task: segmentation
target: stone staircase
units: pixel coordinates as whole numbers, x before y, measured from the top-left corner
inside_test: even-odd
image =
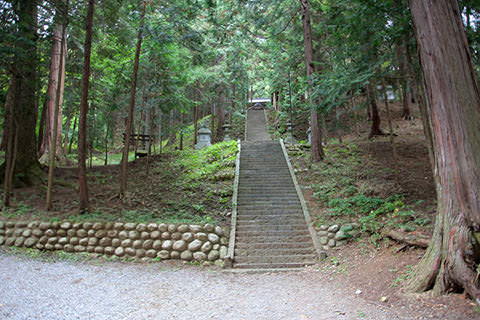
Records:
[[[233,268],[242,269],[265,269],[298,268],[314,264],[317,258],[312,240],[297,192],[290,173],[281,145],[278,141],[264,140],[266,130],[259,118],[260,114],[258,110],[251,116],[250,111],[248,117],[248,141],[243,143],[241,147],[236,222]],[[255,128],[262,125],[264,128]]]

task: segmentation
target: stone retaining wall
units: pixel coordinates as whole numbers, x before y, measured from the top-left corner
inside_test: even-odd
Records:
[[[356,223],[351,223],[342,225],[336,224],[330,226],[324,225],[320,226],[317,231],[318,238],[323,250],[328,250],[328,249],[344,245],[349,240],[358,237],[360,234],[360,225]]]
[[[170,259],[181,259],[187,261],[222,261],[227,254],[228,238],[228,230],[211,224],[200,225],[143,223],[95,222],[74,223],[70,222],[41,222],[37,221],[29,222],[0,221],[0,245],[31,248],[43,250],[63,250],[67,252],[85,252],[126,257]]]

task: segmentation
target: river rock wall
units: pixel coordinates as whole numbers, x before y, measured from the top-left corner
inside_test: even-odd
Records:
[[[169,259],[179,259],[187,261],[222,261],[227,253],[228,240],[227,236],[229,232],[224,228],[210,224],[201,225],[153,223],[89,222],[78,223],[68,222],[42,222],[38,221],[24,222],[0,221],[0,245],[31,248],[42,250],[63,250],[67,252],[85,252],[101,254],[112,256],[125,257]]]

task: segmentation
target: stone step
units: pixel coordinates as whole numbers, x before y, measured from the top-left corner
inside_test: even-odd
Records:
[[[256,250],[257,249],[268,249],[272,250],[281,249],[290,249],[301,248],[303,249],[308,248],[314,251],[313,245],[311,239],[310,241],[298,242],[261,242],[257,243],[253,242],[245,243],[246,242],[240,243],[235,243],[235,251],[242,249]]]
[[[284,218],[287,219],[292,216],[299,217],[303,217],[303,214],[301,208],[280,210],[282,209],[274,210],[263,210],[245,209],[240,207],[238,210],[238,218],[241,218],[245,220],[266,219],[280,219]]]
[[[234,268],[243,269],[281,269],[279,268],[292,269],[301,268],[306,266],[313,265],[317,262],[313,260],[312,261],[304,262],[281,263],[234,263],[233,266]]]
[[[237,264],[246,263],[269,263],[273,264],[280,263],[302,263],[314,261],[316,255],[312,254],[296,254],[292,255],[279,255],[257,256],[236,256],[234,260]]]
[[[288,231],[299,230],[304,232],[308,232],[308,229],[305,223],[303,224],[297,224],[293,225],[287,224],[288,225],[282,224],[242,224],[244,223],[237,225],[237,229],[236,227],[237,232],[248,231],[257,231],[262,232],[269,231],[267,232],[274,231]]]
[[[264,192],[262,191],[254,192],[246,191],[241,193],[238,197],[240,200],[240,198],[247,199],[247,198],[252,199],[262,199],[269,200],[271,199],[272,201],[286,199],[298,199],[298,197],[296,193],[288,192],[276,193],[272,193],[268,191]]]
[[[284,199],[282,198],[274,200],[265,200],[251,197],[251,198],[241,197],[243,198],[239,198],[237,202],[238,206],[244,205],[267,206],[280,205],[284,205],[288,206],[291,205],[300,206],[300,202],[299,200],[294,198],[292,199]]]
[[[259,192],[270,193],[270,192],[274,194],[277,193],[286,193],[291,194],[295,189],[292,183],[292,186],[284,186],[280,187],[277,185],[268,186],[266,185],[258,186],[260,185],[245,186],[239,187],[238,192],[239,190],[239,194],[242,193],[257,193]]]
[[[266,226],[289,225],[306,225],[305,221],[303,216],[297,216],[299,217],[284,219],[286,218],[278,218],[264,219],[248,220],[246,219],[238,220],[238,224],[237,228],[241,226]]]
[[[303,215],[296,213],[298,214],[282,215],[238,215],[237,218],[238,223],[268,223],[283,222],[287,223],[300,222],[300,221],[305,222]]]
[[[311,247],[298,248],[282,248],[274,249],[270,248],[256,249],[251,248],[241,249],[235,249],[235,256],[238,257],[242,256],[243,257],[247,257],[270,256],[280,256],[303,255],[315,255],[315,250]]]
[[[236,235],[236,243],[247,243],[270,242],[278,242],[289,243],[304,242],[311,241],[310,234],[304,233],[306,234],[301,234],[293,236],[293,235],[288,236],[284,235],[268,235],[264,233],[260,235]]]
[[[287,183],[291,182],[293,184],[292,180],[290,175],[276,175],[274,174],[270,175],[248,174],[244,173],[246,174],[240,174],[239,179],[240,182],[250,182],[248,181],[261,182],[263,183],[268,182],[272,183],[276,182],[278,186],[283,184],[281,183]]]
[[[266,231],[262,230],[243,230],[239,231],[237,230],[236,234],[238,237],[247,236],[265,236],[263,235],[270,237],[286,237],[286,238],[290,237],[301,236],[309,233],[307,229],[303,230],[299,230],[295,229],[293,230],[270,230]]]
[[[239,205],[243,204],[248,205],[280,205],[291,204],[300,205],[300,202],[298,198],[291,198],[281,197],[275,198],[263,197],[247,196],[243,196],[238,198],[237,204]]]
[[[270,210],[274,210],[279,209],[274,213],[277,214],[282,214],[278,211],[283,210],[298,210],[301,212],[302,209],[300,204],[292,205],[294,204],[282,205],[253,205],[243,204],[238,206],[238,209],[249,211],[255,210],[259,210],[263,212]]]

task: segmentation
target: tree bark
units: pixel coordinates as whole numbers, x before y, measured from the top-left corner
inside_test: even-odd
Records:
[[[69,135],[71,122],[72,118],[72,112],[69,112],[67,116],[67,118],[65,124],[66,131],[64,136],[63,139],[63,147],[62,145],[64,155],[66,156],[67,154],[68,148],[68,144],[69,138],[68,140]]]
[[[14,8],[19,20],[18,23],[18,36],[15,41],[16,53],[14,57],[13,70],[12,74],[14,91],[12,101],[12,113],[14,121],[12,130],[9,130],[8,135],[13,135],[17,132],[18,146],[14,165],[14,174],[16,181],[28,185],[33,185],[41,182],[45,179],[45,174],[41,169],[37,156],[36,141],[35,133],[37,117],[36,101],[35,97],[36,89],[37,46],[36,45],[37,36],[36,32],[37,28],[37,12],[36,1],[30,0],[22,0],[16,2]],[[18,124],[19,130],[16,129]]]
[[[196,145],[198,141],[197,142],[198,128],[198,108],[197,101],[195,101],[195,104],[193,112],[194,112],[194,129],[193,146],[195,146]]]
[[[480,155],[480,132],[477,127],[480,122],[480,93],[462,20],[462,15],[455,0],[410,0],[410,7],[413,19],[427,102],[427,112],[433,135],[434,172],[437,191],[437,218],[432,240],[412,279],[408,283],[410,289],[417,292],[432,289],[435,294],[441,294],[462,289],[480,305],[480,288],[477,269],[480,261]]]
[[[86,172],[87,135],[88,96],[90,71],[90,61],[92,38],[92,33],[94,9],[94,0],[88,0],[88,5],[86,21],[86,35],[84,49],[84,61],[82,75],[82,91],[78,129],[78,166],[79,188],[79,196],[80,200],[79,205],[80,212],[88,211],[89,207],[89,199]]]
[[[380,128],[380,124],[381,122],[378,110],[378,108],[376,100],[376,90],[375,83],[372,79],[369,84],[367,86],[367,91],[368,101],[370,106],[372,122],[369,138],[371,138],[375,136],[380,136],[384,135]]]
[[[223,91],[222,87],[219,87],[219,90],[217,90],[218,105],[217,110],[217,125],[216,140],[217,142],[221,142],[223,138],[224,131],[223,127],[224,121],[224,108],[223,103],[224,105],[224,99],[223,95],[224,91]]]
[[[57,122],[58,129],[56,139],[57,143],[61,143],[62,114],[61,109],[61,105],[63,101],[63,90],[62,85],[64,85],[64,71],[65,59],[64,55],[66,50],[65,46],[65,42],[62,37],[64,26],[62,21],[57,21],[53,31],[53,40],[51,54],[50,71],[45,104],[45,127],[42,133],[43,133],[39,150],[39,157],[49,150],[54,140],[53,133],[54,122]],[[55,106],[58,90],[60,93],[60,106],[57,118],[55,119]],[[62,149],[58,148],[57,152],[62,153]],[[56,20],[58,20],[60,16],[57,12]],[[60,86],[60,92],[58,89]]]
[[[61,46],[60,51],[60,64],[57,69],[58,77],[57,77],[60,81],[56,87],[56,92],[55,96],[54,107],[52,135],[51,134],[52,139],[49,144],[49,165],[48,180],[46,206],[46,210],[49,211],[52,209],[52,200],[53,178],[57,149],[63,149],[56,146],[61,146],[61,132],[62,118],[60,111],[63,96],[62,79],[64,71],[64,65],[65,61],[64,56],[65,53],[63,44],[66,37],[66,31],[69,0],[66,0],[66,4],[65,6],[60,2],[61,8],[56,8],[61,12],[63,8],[63,20],[60,39]],[[60,123],[58,123],[58,119],[60,119]]]
[[[173,145],[176,141],[175,121],[175,110],[173,109],[170,110],[169,119],[169,124],[168,122],[169,130],[169,134],[168,139],[167,146]]]
[[[136,49],[132,79],[130,101],[129,112],[127,122],[122,159],[121,171],[120,180],[120,197],[122,198],[127,190],[127,172],[129,149],[130,135],[132,131],[133,117],[134,110],[135,106],[135,100],[136,86],[139,63],[140,53],[141,53],[142,37],[146,7],[145,1],[142,1],[141,7],[140,24],[139,29],[137,37],[137,42]]]
[[[75,132],[77,128],[77,125],[78,119],[77,115],[75,115],[74,120],[73,128],[71,137],[69,142],[68,149],[68,153],[70,154],[71,152],[74,139]]]
[[[4,125],[2,129],[2,140],[0,146],[0,150],[5,151],[6,151],[7,147],[8,131],[9,133],[8,126],[8,121],[7,116],[11,110],[13,104],[14,92],[13,84],[14,82],[14,78],[12,75],[9,82],[9,86],[4,106]]]
[[[309,86],[311,83],[311,76],[314,72],[313,57],[313,51],[312,36],[310,16],[309,5],[308,0],[300,0],[302,15],[304,42],[305,56],[306,74]],[[322,136],[319,124],[319,116],[318,111],[311,100],[311,95],[308,93],[308,100],[311,105],[310,123],[311,127],[311,158],[313,162],[321,161],[324,157],[322,142]]]

